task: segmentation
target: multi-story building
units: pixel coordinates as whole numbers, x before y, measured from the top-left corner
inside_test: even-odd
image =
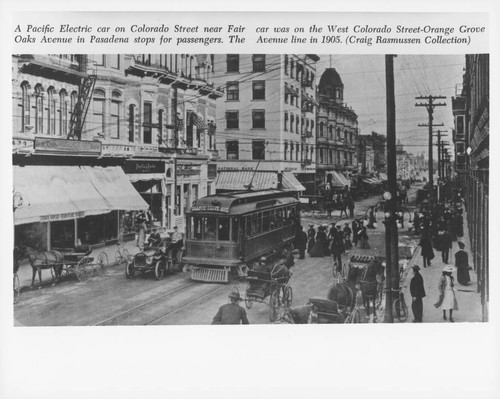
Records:
[[[452,138],[454,145],[455,163],[454,168],[456,173],[464,173],[467,168],[467,161],[466,150],[468,146],[468,138],[466,135],[466,99],[462,84],[456,88],[457,90],[456,97],[452,97],[452,107],[454,119],[454,128],[452,132]]]
[[[327,68],[322,75],[318,87],[318,98],[319,108],[317,116],[317,135],[316,139],[317,155],[317,180],[323,184],[340,185],[346,181],[344,177],[349,177],[353,170],[357,170],[357,163],[358,122],[356,113],[343,102],[344,86],[338,72],[333,68]]]
[[[312,54],[299,55],[267,54],[215,54],[215,84],[224,88],[225,95],[217,102],[217,131],[216,142],[220,157],[217,162],[218,172],[218,189],[237,188],[243,189],[251,184],[253,188],[268,188],[277,183],[276,173],[281,171],[286,181],[291,183],[290,189],[313,191],[315,171],[315,125],[316,119],[315,80],[317,56]],[[257,173],[260,178],[254,179]]]
[[[363,174],[376,172],[380,173],[385,171],[386,161],[386,136],[372,131],[372,133],[368,135],[358,135],[358,161],[361,168],[359,171]]]
[[[32,184],[21,179],[35,179],[37,168],[46,167],[49,181],[41,190],[51,190],[60,178],[65,181],[82,178],[81,170],[90,176],[91,183],[79,186],[76,182],[73,190],[81,195],[91,192],[91,185],[100,186],[100,196],[96,194],[85,206],[90,210],[59,213],[53,208],[51,214],[22,218],[25,212],[43,212],[33,204],[29,208],[25,197],[23,209],[16,211],[18,225],[37,220],[34,230],[41,231],[46,240],[44,247],[54,246],[62,235],[66,237],[63,244],[70,245],[79,242],[91,244],[105,243],[115,240],[133,224],[131,211],[148,209],[150,227],[172,228],[174,224],[183,227],[184,212],[196,198],[214,191],[215,165],[211,160],[216,156],[214,135],[215,131],[215,100],[222,95],[212,85],[213,57],[205,55],[163,55],[100,54],[96,55],[13,55],[13,140],[14,188],[24,185],[32,197],[49,196],[44,192],[36,193],[29,188]],[[130,195],[115,201],[112,211],[104,206],[96,210],[91,206],[126,193]],[[69,194],[66,203],[80,201]],[[24,169],[15,166],[30,166]],[[106,169],[105,174],[98,167]],[[107,172],[115,174],[106,177]]]
[[[456,158],[455,167],[466,197],[465,203],[467,212],[472,258],[477,275],[478,284],[477,288],[480,293],[483,307],[483,321],[488,320],[489,289],[489,189],[489,54],[472,54],[465,57],[465,72],[463,78],[463,89],[460,96],[455,99],[453,110],[455,117],[454,137]],[[465,143],[465,153],[457,151],[457,142],[459,150],[461,142]],[[458,155],[464,155],[459,160]]]

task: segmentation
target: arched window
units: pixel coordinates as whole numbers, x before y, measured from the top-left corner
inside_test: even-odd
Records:
[[[294,133],[294,125],[295,117],[293,113],[291,113],[290,116],[290,132]]]
[[[324,124],[325,126],[324,122],[320,122],[319,131],[319,136],[322,137],[324,136]]]
[[[285,162],[287,160],[288,144],[287,142],[284,142],[284,158]]]
[[[59,96],[59,107],[58,111],[59,117],[59,129],[58,134],[61,136],[66,136],[68,133],[68,116],[67,97],[67,93],[64,89],[60,91]]]
[[[24,132],[26,131],[26,127],[30,125],[30,96],[29,92],[30,86],[26,81],[21,84],[21,103],[19,104],[21,109],[21,131]]]
[[[334,134],[334,130],[332,125],[329,125],[329,139],[333,139],[334,137],[333,138]]]
[[[110,115],[111,121],[110,119],[111,138],[118,139],[120,138],[120,128],[121,106],[122,102],[121,97],[121,93],[115,89],[112,93]]]
[[[130,104],[128,110],[128,141],[132,143],[134,142],[135,134],[135,106],[134,104]]]
[[[35,107],[34,105],[35,111],[35,133],[39,134],[43,134],[44,125],[43,108],[44,104],[43,97],[44,91],[42,86],[39,84],[35,86]]]

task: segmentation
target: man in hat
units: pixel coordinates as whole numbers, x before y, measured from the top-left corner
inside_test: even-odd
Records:
[[[439,235],[440,246],[442,257],[442,261],[446,264],[448,264],[449,258],[449,252],[452,246],[452,238],[448,231],[447,230],[443,230]]]
[[[412,267],[414,275],[413,276],[410,283],[410,293],[412,297],[412,310],[414,317],[413,322],[417,323],[422,322],[423,310],[423,305],[422,298],[426,296],[424,287],[423,278],[419,272],[420,268],[417,264]]]
[[[173,252],[172,256],[175,258],[177,256],[177,252],[181,249],[183,245],[183,241],[184,237],[183,233],[178,231],[178,227],[174,225],[174,231],[172,235],[172,246]]]
[[[241,299],[239,292],[234,291],[229,294],[230,302],[229,304],[226,304],[220,307],[217,313],[213,319],[212,324],[226,325],[239,324],[249,324],[246,313],[245,309],[238,304]]]

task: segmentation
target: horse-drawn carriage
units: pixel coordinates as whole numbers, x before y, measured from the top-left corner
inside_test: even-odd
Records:
[[[352,257],[348,265],[346,277],[331,286],[327,293],[326,298],[312,298],[304,305],[285,309],[281,321],[294,324],[353,323],[359,323],[366,319],[363,315],[370,317],[371,303],[373,307],[373,314],[376,315],[376,302],[379,284],[379,276],[383,275],[383,267],[379,259],[372,257]]]
[[[31,287],[33,287],[36,274],[38,272],[40,284],[42,283],[41,272],[44,269],[50,269],[53,280],[53,286],[61,277],[73,274],[82,282],[86,281],[94,274],[101,276],[105,274],[109,263],[107,254],[101,251],[97,257],[90,256],[92,248],[88,246],[77,246],[70,252],[64,252],[56,250],[44,251],[37,251],[31,248],[26,248],[26,252],[33,271]]]
[[[174,269],[182,270],[182,256],[184,248],[178,248],[176,243],[172,243],[172,238],[168,237],[160,240],[159,244],[146,246],[143,250],[127,261],[125,272],[126,277],[131,279],[135,277],[136,272],[143,274],[153,272],[157,280],[163,279],[166,273],[174,271]]]
[[[244,300],[247,308],[250,309],[254,302],[265,303],[268,298],[270,322],[273,322],[277,320],[281,308],[290,308],[293,297],[293,292],[292,288],[289,284],[289,280],[291,276],[290,272],[287,267],[282,264],[276,264],[271,271],[248,270],[246,279],[247,283],[246,292]]]

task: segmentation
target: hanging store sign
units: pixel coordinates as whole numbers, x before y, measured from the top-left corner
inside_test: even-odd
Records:
[[[123,169],[126,174],[142,173],[165,173],[165,162],[141,161],[132,161],[130,162],[126,162]]]
[[[35,152],[52,153],[69,153],[81,155],[93,155],[97,156],[101,155],[102,150],[102,146],[101,142],[97,141],[72,140],[64,139],[58,139],[39,137],[35,138],[34,146]]]
[[[202,165],[189,163],[184,163],[181,161],[177,161],[177,165],[176,173],[177,171],[177,176],[190,176],[199,175],[200,173],[200,166]]]

